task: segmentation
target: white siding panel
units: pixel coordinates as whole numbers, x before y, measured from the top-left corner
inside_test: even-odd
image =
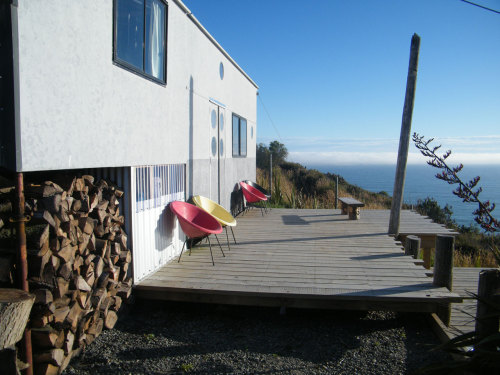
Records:
[[[171,259],[180,253],[181,248],[184,238],[175,218],[168,208],[169,203],[176,200],[185,200],[185,164],[180,164],[169,165],[139,166],[131,168],[132,186],[131,190],[132,198],[131,206],[132,216],[133,259],[134,273],[134,283],[139,281],[162,266]]]

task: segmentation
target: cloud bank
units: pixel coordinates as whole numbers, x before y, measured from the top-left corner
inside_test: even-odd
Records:
[[[290,138],[281,139],[289,151],[288,160],[306,165],[327,165],[336,164],[340,165],[359,164],[381,165],[386,164],[392,165],[396,164],[399,144],[399,139],[372,139],[362,138],[340,139],[309,137]],[[431,144],[435,146],[443,145],[439,153],[443,153],[449,149],[453,150],[449,160],[450,164],[500,164],[500,136],[496,135],[487,136],[436,138]],[[427,159],[421,155],[412,142],[410,142],[408,164],[424,164]],[[263,139],[258,141],[267,144],[273,140]]]

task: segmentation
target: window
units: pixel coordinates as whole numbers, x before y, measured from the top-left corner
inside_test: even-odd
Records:
[[[150,79],[162,83],[166,83],[166,42],[167,20],[167,7],[163,0],[115,0],[114,7],[114,61],[121,66],[136,73],[143,75]]]
[[[233,131],[232,133],[233,139],[232,137],[233,156],[246,156],[247,152],[247,121],[243,118],[234,114],[233,113],[232,122]]]

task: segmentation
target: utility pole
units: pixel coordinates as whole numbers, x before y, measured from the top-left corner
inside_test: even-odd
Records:
[[[407,82],[401,129],[397,163],[392,201],[388,234],[396,236],[399,234],[400,216],[403,200],[403,196],[407,162],[411,128],[412,117],[416,87],[420,41],[420,37],[416,34],[413,34],[411,42],[410,58],[407,78]]]

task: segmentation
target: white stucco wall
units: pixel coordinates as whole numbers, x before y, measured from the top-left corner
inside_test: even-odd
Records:
[[[246,178],[255,179],[256,100],[257,89],[221,52],[199,29],[173,0],[168,2],[167,82],[164,87],[113,64],[113,0],[68,1],[64,0],[45,0],[41,1],[19,1],[18,6],[12,6],[12,13],[17,25],[14,48],[16,91],[16,106],[17,170],[24,171],[142,165],[150,164],[189,163],[189,158],[193,158],[194,195],[203,189],[210,152],[210,97],[226,105],[226,186],[222,188],[230,192],[237,181]],[[231,156],[231,112],[247,118],[247,158],[233,160]],[[219,62],[224,64],[225,73],[223,81],[219,76]],[[255,134],[249,136],[253,126]]]

